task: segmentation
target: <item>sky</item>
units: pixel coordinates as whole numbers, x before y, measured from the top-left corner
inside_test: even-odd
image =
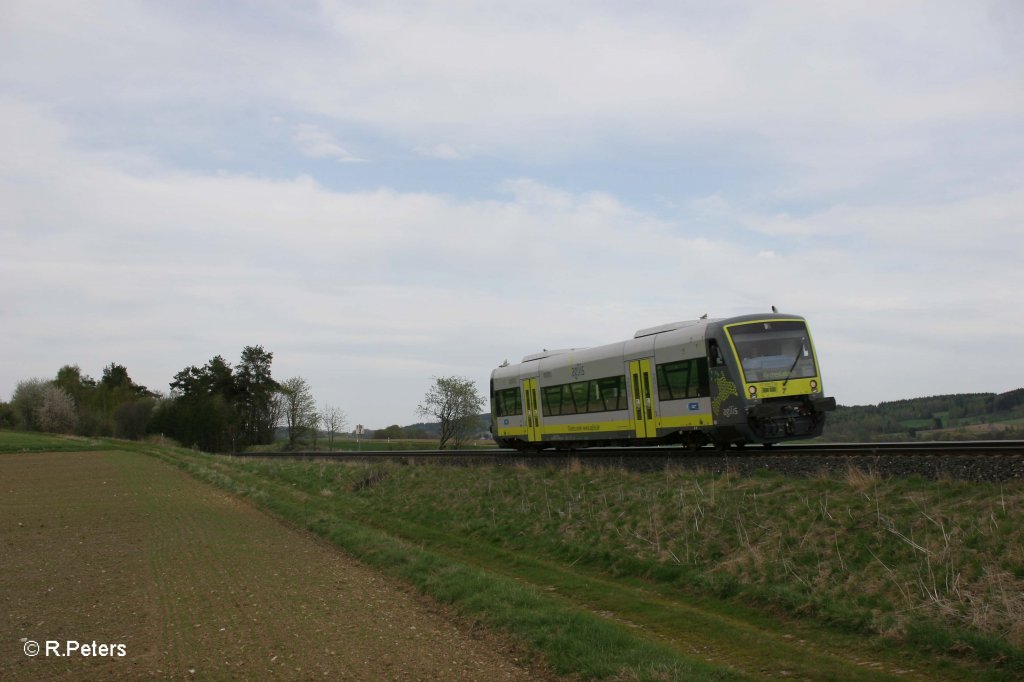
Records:
[[[472,378],[484,395],[492,368],[545,348],[594,346],[631,338],[635,330],[677,320],[779,311],[806,316],[815,341],[826,391],[845,406],[957,392],[1002,392],[1024,386],[1024,6],[1018,0],[839,2],[538,1],[492,2],[275,2],[2,0],[0,15],[0,399],[9,399],[19,380],[52,377],[67,363],[97,378],[111,362],[124,365],[136,382],[165,393],[176,372],[220,355],[236,365],[245,345],[272,351],[274,377],[304,377],[319,403],[344,409],[349,423],[375,428],[420,421],[415,410],[437,375]]]

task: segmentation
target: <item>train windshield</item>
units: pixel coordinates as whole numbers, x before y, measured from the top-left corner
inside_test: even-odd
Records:
[[[804,321],[764,321],[730,326],[728,330],[739,357],[746,383],[783,380],[812,377],[817,374],[808,333]]]

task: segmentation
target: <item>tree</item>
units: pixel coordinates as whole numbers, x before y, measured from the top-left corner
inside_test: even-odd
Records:
[[[40,430],[39,416],[44,402],[46,389],[51,383],[45,379],[36,378],[20,381],[17,385],[11,399],[11,405],[14,409],[18,422],[18,427],[25,430]]]
[[[89,392],[95,390],[97,386],[97,382],[87,375],[83,375],[78,365],[64,365],[58,372],[54,384],[68,393],[75,401],[77,406],[81,406],[84,396]]]
[[[112,362],[103,369],[102,377],[93,387],[89,387],[80,395],[79,403],[81,430],[86,435],[98,435],[109,436],[117,434],[117,426],[114,413],[122,404],[139,400],[147,400],[157,396],[144,386],[136,384],[130,377],[126,367]],[[58,372],[58,382],[62,375]]]
[[[401,426],[395,424],[384,428],[375,430],[373,436],[374,439],[396,439],[401,438],[403,434],[403,430]]]
[[[0,428],[15,428],[18,421],[16,412],[13,406],[9,403],[0,401]]]
[[[279,420],[274,408],[275,395],[282,387],[272,378],[270,370],[273,354],[264,350],[261,346],[248,346],[243,349],[239,366],[237,367],[235,384],[241,421],[241,437],[246,444],[263,444],[272,442],[275,429]]]
[[[333,443],[335,434],[344,430],[347,425],[347,414],[336,406],[325,404],[321,409],[321,417],[323,425],[327,432],[328,438],[329,450],[333,450]]]
[[[74,433],[79,421],[78,410],[74,400],[67,391],[44,379],[30,379],[18,383],[11,402],[17,427],[27,430],[37,430],[55,433]]]
[[[477,428],[477,420],[485,402],[478,392],[474,382],[467,378],[453,377],[434,377],[435,384],[429,389],[417,411],[420,416],[433,418],[440,423],[439,449],[444,449],[449,442],[456,448],[461,447]]]
[[[52,433],[73,434],[78,424],[78,412],[74,399],[63,389],[50,383],[43,390],[43,398],[38,414],[38,425],[41,430]]]
[[[156,404],[154,398],[139,398],[121,403],[113,411],[114,435],[119,438],[137,440],[143,437],[151,421],[154,408]]]
[[[281,416],[277,398],[280,387],[270,374],[273,354],[258,346],[247,346],[242,351],[240,364],[235,369],[219,354],[201,367],[189,366],[177,373],[171,383],[172,401],[160,403],[152,427],[174,438],[183,444],[217,452],[242,450],[249,445],[271,443]]]
[[[316,412],[316,404],[311,389],[303,377],[296,376],[289,379],[280,384],[280,394],[282,398],[282,409],[288,431],[289,441],[289,449],[295,450],[299,436],[316,427],[319,417]]]
[[[202,449],[216,452],[239,449],[242,417],[237,381],[230,364],[218,354],[202,367],[190,366],[177,373],[170,385],[176,402],[181,403],[172,411],[165,404],[160,407],[157,421],[164,432],[183,443],[199,445]]]

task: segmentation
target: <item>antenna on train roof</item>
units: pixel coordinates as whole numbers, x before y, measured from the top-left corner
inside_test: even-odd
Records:
[[[774,313],[778,313],[778,310],[775,305],[773,305],[771,306],[773,314]]]

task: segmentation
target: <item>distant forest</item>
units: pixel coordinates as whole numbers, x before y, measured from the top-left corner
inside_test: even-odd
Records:
[[[828,415],[822,439],[835,442],[848,441],[864,442],[885,441],[940,440],[1024,439],[1024,388],[1000,394],[988,393],[944,395],[887,402],[866,406],[841,406]]]

